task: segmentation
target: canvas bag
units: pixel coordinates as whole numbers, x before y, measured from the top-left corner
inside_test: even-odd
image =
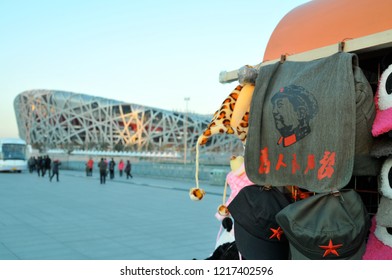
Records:
[[[328,192],[332,189],[339,189],[347,185],[352,175],[376,175],[380,168],[369,155],[373,140],[371,133],[371,128],[375,115],[372,89],[357,64],[357,58],[354,54],[338,53],[328,57],[307,62],[280,62],[260,68],[250,108],[248,138],[245,149],[245,171],[250,180],[257,184],[279,186],[294,185],[315,192]]]

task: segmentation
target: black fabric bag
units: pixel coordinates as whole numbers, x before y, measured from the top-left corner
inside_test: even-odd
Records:
[[[252,185],[242,188],[239,192],[228,206],[230,212],[234,220],[234,234],[238,250],[245,259],[252,260],[284,260],[288,259],[289,253],[289,244],[284,234],[279,227],[275,218],[276,214],[291,203],[282,192],[275,188]]]

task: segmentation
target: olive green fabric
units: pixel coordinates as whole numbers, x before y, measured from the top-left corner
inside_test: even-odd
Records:
[[[347,185],[352,175],[374,175],[378,170],[373,164],[368,162],[372,143],[371,128],[375,112],[372,91],[361,71],[355,64],[356,56],[348,53],[338,53],[329,57],[307,62],[294,62],[288,61],[265,66],[260,68],[250,108],[248,138],[245,149],[245,167],[247,175],[251,181],[257,184],[278,186],[293,185],[315,192],[328,192],[332,189],[340,189]],[[358,170],[354,173],[354,162]]]
[[[371,155],[372,150],[375,145],[375,139],[370,132],[376,115],[376,111],[374,102],[372,89],[368,81],[362,71],[357,65],[353,65],[355,87],[356,105],[356,124],[355,147],[355,154],[353,176],[377,176],[381,170],[382,160],[376,158]]]
[[[367,234],[370,226],[370,219],[365,207],[359,194],[352,190],[342,190],[341,192],[315,195],[287,206],[276,215],[276,220],[282,229],[290,244],[291,258],[299,260],[309,259],[314,260],[353,259],[360,260],[364,254]]]

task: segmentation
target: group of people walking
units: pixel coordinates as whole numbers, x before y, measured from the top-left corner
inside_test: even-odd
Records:
[[[58,160],[54,160],[53,163],[51,159],[48,155],[43,155],[45,156],[30,157],[28,161],[28,164],[29,172],[32,173],[36,170],[39,177],[45,177],[46,173],[48,173],[49,180],[52,181],[52,180],[55,175],[58,183],[59,181],[59,167],[62,163]]]
[[[44,155],[46,156],[31,157],[28,162],[29,173],[33,173],[36,170],[39,177],[45,177],[47,172],[51,182],[55,175],[58,183],[59,181],[59,167],[62,163],[57,159],[52,162],[52,161],[48,155]],[[102,158],[98,163],[99,176],[101,185],[106,183],[106,178],[109,174],[109,179],[114,179],[115,175],[115,167],[117,166],[119,172],[119,176],[122,177],[125,172],[126,179],[133,178],[131,173],[132,167],[130,160],[127,160],[126,163],[121,159],[118,164],[114,161],[113,157],[109,162],[106,158]],[[86,176],[92,176],[94,166],[94,162],[91,157],[86,164]]]
[[[109,161],[105,158],[101,158],[100,162],[98,164],[99,173],[100,181],[101,185],[106,183],[106,178],[109,173],[109,179],[114,179],[115,175],[115,168],[117,164],[117,167],[119,172],[119,176],[122,177],[124,172],[125,172],[127,180],[128,179],[133,177],[131,173],[132,167],[130,160],[127,160],[126,163],[121,159],[118,164],[115,162],[113,158]],[[92,176],[93,166],[94,166],[94,162],[91,158],[87,161],[86,166],[86,176]]]

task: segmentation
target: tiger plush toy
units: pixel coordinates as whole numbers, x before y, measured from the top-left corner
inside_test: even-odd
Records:
[[[250,84],[238,84],[234,89],[229,95],[223,102],[219,110],[215,112],[211,121],[208,126],[199,138],[198,144],[202,145],[206,144],[209,138],[213,135],[218,133],[235,134],[245,145],[248,130],[248,126],[249,108],[245,109],[234,125],[233,124],[233,113],[236,107],[239,100],[240,96],[244,95],[249,95],[249,93],[253,93],[254,85]]]
[[[210,137],[218,133],[223,134],[236,135],[245,146],[248,130],[249,110],[252,97],[255,86],[255,82],[257,75],[257,70],[250,66],[246,65],[239,70],[239,83],[222,103],[220,108],[215,112],[211,121],[205,130],[199,137],[196,144],[196,172],[195,177],[197,185],[189,190],[189,195],[191,200],[198,201],[204,197],[205,191],[199,187],[198,171],[199,169],[199,146],[205,145],[208,141]]]

